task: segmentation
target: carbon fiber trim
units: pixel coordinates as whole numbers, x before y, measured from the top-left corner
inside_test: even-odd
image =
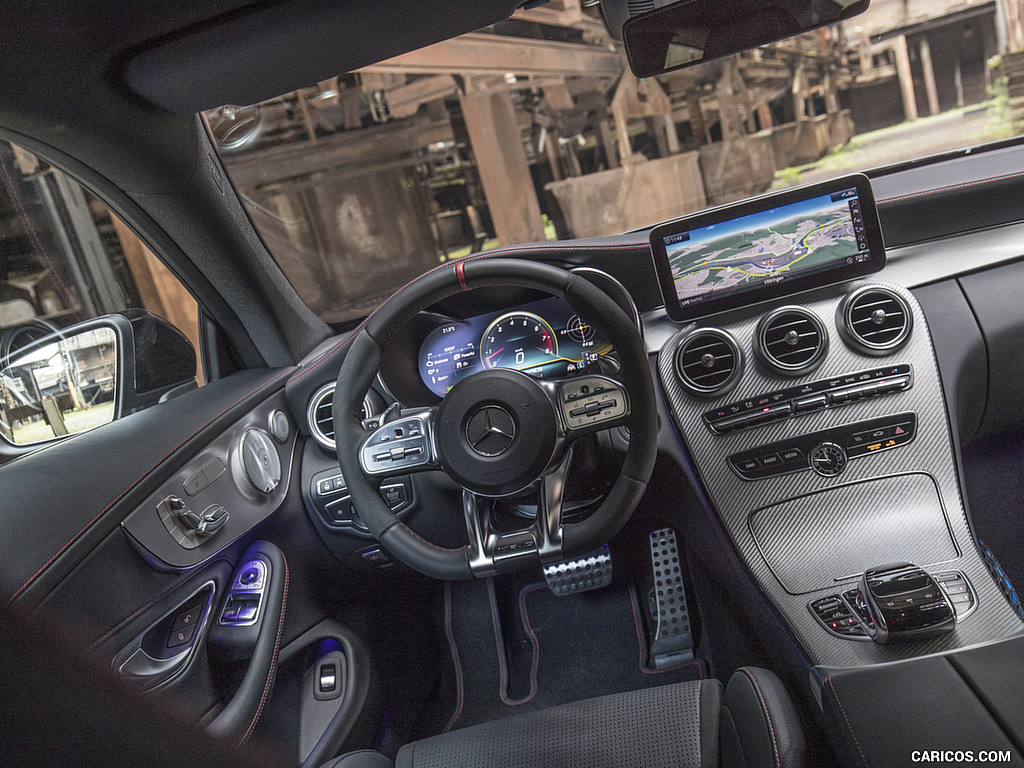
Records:
[[[832,342],[827,358],[813,374],[793,380],[771,375],[761,366],[747,366],[737,387],[719,399],[697,398],[688,395],[675,377],[673,362],[678,338],[696,325],[686,325],[662,348],[658,363],[659,378],[681,436],[711,502],[760,589],[787,619],[795,636],[813,663],[833,667],[861,666],[958,648],[1002,637],[1020,629],[1020,620],[999,593],[977,552],[963,509],[944,397],[926,320],[913,294],[899,286],[873,280],[827,287],[773,302],[704,318],[698,325],[726,329],[749,354],[758,321],[765,314],[784,304],[799,304],[813,311],[823,322]],[[879,545],[885,536],[884,552],[905,552],[926,559],[917,565],[963,570],[977,589],[980,605],[952,634],[895,647],[853,642],[827,634],[806,608],[807,601],[852,587],[856,580],[842,576],[881,563]],[[910,444],[854,461],[838,477],[828,478],[807,471],[752,481],[740,480],[727,464],[727,456],[801,435],[911,410],[919,415],[917,438]],[[700,417],[706,410],[790,386],[872,367],[905,363],[915,366],[914,388],[718,436],[711,434]],[[909,303],[914,315],[914,331],[908,343],[894,354],[875,358],[858,354],[842,342],[835,323],[837,305],[848,293],[870,284],[882,284],[896,291]],[[843,488],[839,495],[821,496],[827,506],[813,509],[813,518],[795,520],[790,531],[771,514],[756,523],[766,551],[762,554],[750,522],[751,515],[820,491]],[[878,500],[875,489],[897,489],[893,503],[903,505],[899,519],[893,519],[886,504],[873,515],[867,505]],[[830,552],[808,564],[808,536],[827,543]],[[925,480],[938,501],[929,515]],[[833,535],[840,530],[854,531],[854,545]],[[789,585],[802,593],[790,594],[771,568]],[[889,477],[882,486],[862,483]],[[952,541],[942,546],[941,528]]]
[[[905,561],[917,563],[943,563],[953,561],[958,556],[934,482],[927,474],[885,478],[823,491],[756,511],[750,517],[750,529],[763,557],[783,587],[792,594],[803,594],[831,588],[837,583],[859,577],[864,569],[864,553],[871,553],[872,562],[878,564]]]

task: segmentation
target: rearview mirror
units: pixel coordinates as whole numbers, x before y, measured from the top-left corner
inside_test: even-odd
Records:
[[[14,446],[27,446],[86,431],[196,386],[196,358],[191,343],[167,321],[139,309],[103,316],[47,334],[9,353],[0,363],[0,435]]]
[[[845,20],[861,13],[869,7],[869,0],[682,0],[633,16],[629,7],[638,5],[627,0],[600,0],[606,21],[613,35],[620,31],[631,70],[638,77],[648,77],[727,56]]]

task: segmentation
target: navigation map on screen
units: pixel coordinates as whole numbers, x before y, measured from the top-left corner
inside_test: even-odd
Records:
[[[856,188],[850,188],[668,236],[664,243],[673,283],[680,307],[774,284],[812,273],[870,260],[871,256]]]

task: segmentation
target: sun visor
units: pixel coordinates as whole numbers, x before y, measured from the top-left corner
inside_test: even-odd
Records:
[[[226,104],[246,105],[259,102],[329,78],[503,20],[519,6],[517,0],[479,0],[455,4],[441,0],[364,0],[360,2],[325,2],[321,0],[288,0],[275,3],[258,3],[164,37],[129,54],[120,73],[130,89],[150,103],[174,113],[194,113]]]

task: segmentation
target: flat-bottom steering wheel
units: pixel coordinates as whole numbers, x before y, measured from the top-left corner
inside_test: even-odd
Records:
[[[333,406],[338,458],[353,502],[364,524],[393,555],[421,573],[444,580],[483,577],[577,557],[606,541],[623,527],[645,491],[656,457],[657,421],[654,391],[645,346],[634,324],[613,300],[581,276],[546,264],[516,259],[475,257],[429,271],[401,289],[372,314],[352,341],[338,377]],[[498,286],[536,289],[564,299],[579,316],[603,333],[615,349],[621,366],[615,377],[585,374],[565,378],[540,380],[513,369],[482,370],[458,382],[437,406],[408,412],[366,434],[360,421],[363,399],[377,374],[384,348],[395,332],[420,310],[461,291]],[[379,492],[379,482],[391,476],[440,469],[464,488],[464,514],[469,544],[455,549],[440,547],[420,537],[396,517]],[[562,522],[562,500],[574,441],[582,436],[619,425],[629,428],[629,442],[619,476],[599,508],[578,523]],[[537,517],[529,527],[512,533],[494,531],[478,498],[508,496],[532,488],[539,496]]]

